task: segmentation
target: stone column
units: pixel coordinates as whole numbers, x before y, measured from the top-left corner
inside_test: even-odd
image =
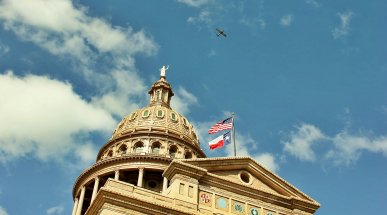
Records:
[[[139,170],[138,181],[137,186],[142,187],[143,187],[143,180],[144,172],[144,168],[139,168]]]
[[[94,185],[91,199],[91,204],[95,198],[98,191],[99,181],[99,177],[97,177],[99,176],[95,177]]]
[[[163,177],[163,188],[162,192],[164,195],[166,191],[168,186],[168,179],[165,177]]]
[[[115,175],[114,179],[117,180],[119,180],[119,170],[115,170]]]
[[[78,204],[77,208],[76,215],[81,215],[83,204],[85,192],[85,186],[83,186],[81,190],[81,194],[80,195]]]
[[[76,212],[78,204],[78,198],[75,198],[74,204],[72,212],[72,215],[76,215]]]

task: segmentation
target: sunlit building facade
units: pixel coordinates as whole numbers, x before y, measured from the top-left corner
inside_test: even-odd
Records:
[[[196,133],[191,123],[182,115],[171,108],[170,104],[173,93],[171,85],[167,82],[164,69],[161,73],[160,79],[154,83],[149,91],[150,99],[149,105],[126,116],[118,125],[109,141],[102,146],[97,156],[96,163],[84,170],[76,180],[73,189],[74,206],[72,211],[72,215],[95,214],[107,215],[140,214],[244,214],[259,215],[312,214],[321,206],[317,202],[290,184],[249,157],[230,157],[208,158],[202,150]]]

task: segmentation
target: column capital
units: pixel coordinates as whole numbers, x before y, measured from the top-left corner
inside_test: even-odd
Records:
[[[119,180],[119,169],[117,169],[115,170],[115,174],[114,178],[115,180]]]

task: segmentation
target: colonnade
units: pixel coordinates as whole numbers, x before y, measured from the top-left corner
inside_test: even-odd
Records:
[[[82,211],[83,205],[85,199],[86,185],[83,185],[81,189],[80,195],[74,199],[74,204],[72,212],[72,215],[82,215]],[[92,203],[95,199],[99,188],[100,176],[96,176],[94,179],[94,184],[91,198],[90,205],[92,204]],[[139,173],[138,175],[137,186],[139,187],[143,187],[144,176],[145,168],[142,167],[138,169]],[[163,178],[163,182],[162,193],[164,194],[165,192],[168,187],[168,179],[164,177]],[[119,170],[115,170],[114,175],[114,180],[119,180],[119,175],[120,171]]]

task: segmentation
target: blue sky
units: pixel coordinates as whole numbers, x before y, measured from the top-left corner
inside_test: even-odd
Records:
[[[387,193],[387,86],[387,47],[386,40],[387,2],[380,0],[369,1],[349,0],[305,0],[283,1],[275,0],[237,1],[203,0],[151,1],[133,1],[117,0],[105,1],[33,0],[25,2],[2,0],[0,4],[0,215],[33,214],[70,214],[72,207],[72,186],[77,176],[94,161],[99,149],[109,138],[120,119],[135,109],[148,104],[147,90],[158,78],[161,65],[171,65],[166,75],[174,90],[173,107],[186,116],[195,125],[203,148],[209,157],[233,155],[232,147],[209,151],[206,143],[213,137],[205,133],[211,125],[235,112],[238,155],[250,156],[285,179],[316,200],[322,205],[316,214],[382,214],[387,212],[385,201]],[[226,30],[227,38],[216,37],[216,27]]]

